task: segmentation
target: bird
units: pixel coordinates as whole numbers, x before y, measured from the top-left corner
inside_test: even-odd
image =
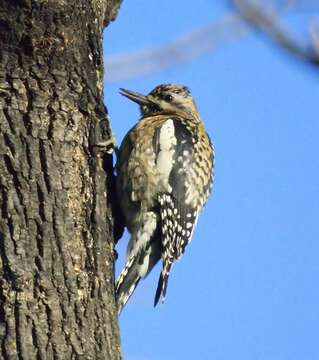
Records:
[[[146,277],[158,262],[162,259],[162,266],[154,301],[155,307],[160,299],[163,304],[165,299],[169,275],[174,261],[181,257],[191,239],[199,216],[211,192],[214,174],[214,147],[206,131],[189,88],[179,84],[162,84],[157,86],[147,95],[120,88],[120,94],[139,105],[141,114],[139,121],[125,136],[117,152],[116,176],[116,188],[119,204],[123,214],[125,224],[130,234],[125,264],[114,286],[119,314],[133,293],[140,280]]]

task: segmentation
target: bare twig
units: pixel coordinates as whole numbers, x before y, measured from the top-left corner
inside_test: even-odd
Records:
[[[313,47],[314,45],[314,49],[319,59],[319,25],[318,21],[315,21],[310,24],[310,34],[312,39]]]
[[[268,37],[274,43],[301,60],[316,66],[319,66],[319,55],[314,42],[311,46],[307,46],[298,42],[295,37],[280,25],[275,15],[266,10],[266,8],[257,3],[249,0],[233,0],[233,2],[236,6],[239,13],[247,23],[260,32]]]
[[[188,62],[204,54],[233,41],[237,40],[245,35],[249,33],[249,29],[237,14],[229,14],[221,19],[201,29],[197,29],[183,36],[168,44],[149,49],[145,49],[131,53],[107,56],[105,68],[109,71],[106,74],[106,82],[112,82],[132,78],[160,71],[178,64]]]
[[[183,63],[189,62],[202,55],[217,49],[250,33],[251,29],[246,23],[270,37],[274,42],[300,58],[305,59],[309,62],[318,65],[318,47],[314,47],[318,42],[318,34],[313,33],[314,45],[313,49],[309,50],[298,44],[294,38],[278,25],[277,19],[274,11],[270,12],[265,10],[265,8],[257,5],[257,1],[232,0],[232,3],[236,3],[239,12],[229,14],[203,28],[195,30],[181,37],[170,43],[152,48],[115,55],[109,55],[105,61],[107,71],[105,80],[108,82],[114,82],[142,76],[160,71],[177,65]],[[300,6],[301,2],[296,0],[285,0],[285,6],[280,6],[280,14]]]

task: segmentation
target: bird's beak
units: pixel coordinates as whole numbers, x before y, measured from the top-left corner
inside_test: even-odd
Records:
[[[140,105],[149,105],[154,103],[146,96],[129,90],[128,90],[121,88],[120,89],[120,94],[137,103]]]

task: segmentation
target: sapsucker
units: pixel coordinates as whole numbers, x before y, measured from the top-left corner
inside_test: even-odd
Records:
[[[146,96],[130,91],[121,89],[121,94],[140,105],[141,119],[126,135],[118,151],[117,170],[117,194],[127,227],[131,235],[127,250],[126,263],[116,283],[116,294],[119,313],[132,294],[141,278],[146,277],[158,261],[162,258],[162,268],[155,297],[154,306],[160,298],[164,302],[167,286],[168,278],[173,262],[183,254],[186,246],[190,241],[199,215],[210,193],[213,178],[214,158],[214,149],[201,119],[190,91],[187,87],[173,84],[164,84],[156,87]]]

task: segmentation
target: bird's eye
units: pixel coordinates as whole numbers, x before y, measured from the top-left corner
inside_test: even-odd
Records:
[[[167,102],[171,102],[173,99],[172,95],[168,95],[170,94],[166,95],[165,94],[164,100]]]

